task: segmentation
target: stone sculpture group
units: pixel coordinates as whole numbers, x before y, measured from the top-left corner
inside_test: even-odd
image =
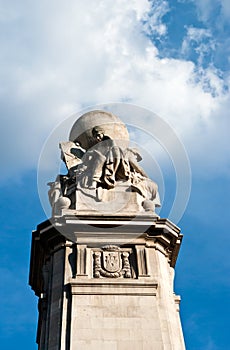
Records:
[[[59,215],[61,210],[66,209],[76,210],[81,212],[93,210],[94,212],[98,210],[98,203],[106,203],[107,212],[121,211],[134,210],[141,212],[150,211],[154,212],[156,206],[160,206],[157,184],[149,178],[139,164],[142,158],[137,148],[130,148],[128,144],[128,132],[126,128],[119,118],[108,112],[104,111],[93,111],[85,114],[77,120],[72,129],[70,135],[70,141],[60,143],[61,157],[67,167],[68,173],[65,175],[58,175],[55,182],[50,182],[49,198],[53,211],[53,215]],[[119,197],[120,204],[119,209],[115,209],[113,202],[116,201]],[[76,138],[76,131],[78,134]]]

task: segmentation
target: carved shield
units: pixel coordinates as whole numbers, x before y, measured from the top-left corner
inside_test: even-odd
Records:
[[[103,261],[104,269],[109,272],[116,272],[118,271],[122,268],[122,264],[120,254],[119,252],[110,252],[112,251],[106,252],[107,251],[103,252]]]

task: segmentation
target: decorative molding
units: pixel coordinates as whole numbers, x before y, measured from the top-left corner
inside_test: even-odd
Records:
[[[87,276],[86,269],[86,245],[77,245],[77,276]]]
[[[103,277],[112,278],[124,277],[125,278],[131,278],[131,271],[129,259],[129,251],[122,251],[119,246],[112,245],[108,245],[103,247],[100,251],[96,251],[93,253],[94,263],[94,277],[97,278]]]
[[[136,218],[129,217],[128,221],[127,217],[117,216],[103,216],[103,218],[95,216],[77,216],[69,213],[61,217],[56,217],[45,221],[37,226],[37,230],[33,232],[31,250],[29,283],[37,296],[44,292],[43,287],[42,267],[46,262],[47,256],[51,256],[59,250],[73,245],[72,241],[81,246],[87,246],[85,254],[86,264],[85,269],[82,265],[79,270],[78,262],[74,261],[75,266],[80,278],[86,276],[93,277],[94,271],[99,271],[99,277],[107,277],[101,275],[102,262],[99,259],[99,267],[95,269],[94,257],[89,252],[103,251],[99,247],[109,245],[118,247],[127,246],[146,246],[146,248],[153,248],[159,251],[168,258],[169,265],[174,268],[175,266],[183,236],[178,227],[166,219],[154,218],[146,215],[141,215]],[[145,268],[138,266],[137,257],[137,252],[134,247],[131,254],[131,248],[121,248],[119,255],[125,251],[129,252],[129,256],[121,255],[122,265],[122,271],[126,272],[125,276],[121,274],[116,275],[112,278],[123,277],[130,278],[129,275],[134,279],[143,274]],[[72,239],[67,240],[64,234],[72,232]],[[80,258],[83,264],[84,258]],[[147,268],[148,266],[148,254],[147,257]],[[150,270],[145,272],[150,273]],[[109,274],[108,277],[113,277]]]
[[[138,273],[138,277],[149,277],[148,268],[148,266],[146,256],[146,251],[145,246],[142,245],[138,246],[137,244],[136,249],[137,259]]]
[[[132,279],[128,279],[126,280],[122,279],[118,280],[98,279],[91,279],[82,281],[74,279],[70,280],[71,295],[122,295],[149,296],[149,295],[153,296],[157,296],[158,283],[154,281],[155,282],[149,282]]]

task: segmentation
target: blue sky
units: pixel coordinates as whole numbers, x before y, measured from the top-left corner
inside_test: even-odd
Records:
[[[90,106],[107,103],[126,102],[145,108],[157,114],[176,132],[187,152],[191,166],[192,184],[191,197],[182,219],[178,223],[184,233],[184,237],[176,268],[175,292],[182,296],[181,315],[187,349],[193,350],[202,349],[206,350],[227,349],[229,345],[228,329],[230,306],[229,248],[230,236],[228,231],[230,159],[229,155],[230,65],[230,4],[228,0],[187,0],[173,1],[121,0],[113,1],[87,0],[83,2],[71,0],[65,2],[58,0],[23,1],[10,0],[0,3],[0,75],[1,79],[0,96],[1,120],[1,225],[1,282],[0,343],[2,349],[11,350],[18,346],[25,350],[36,349],[36,298],[28,286],[28,278],[31,232],[38,223],[46,219],[38,194],[37,185],[37,170],[39,156],[45,141],[55,127],[70,115]],[[175,190],[175,182],[171,178],[166,164],[162,168],[165,184],[165,199],[161,217],[168,216],[168,205]],[[144,121],[135,113],[127,117],[127,123],[138,126],[154,135],[154,123],[150,117]]]

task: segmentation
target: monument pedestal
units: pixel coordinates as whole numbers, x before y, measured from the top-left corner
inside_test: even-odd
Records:
[[[39,350],[94,350],[98,349],[123,350],[127,349],[138,350],[160,349],[175,350],[185,349],[179,314],[179,308],[180,298],[173,292],[174,269],[182,238],[179,228],[166,219],[161,219],[156,216],[143,214],[135,217],[109,216],[84,216],[70,215],[66,210],[60,217],[56,217],[39,225],[37,231],[33,231],[30,272],[30,284],[35,293],[39,298],[39,317],[37,339]]]
[[[61,157],[67,168],[67,175],[59,174],[54,182],[49,182],[49,199],[52,209],[52,219],[40,224],[33,234],[32,243],[30,273],[30,285],[39,299],[39,316],[37,338],[40,350],[152,350],[184,350],[184,344],[179,315],[179,297],[175,295],[173,289],[174,269],[182,238],[179,228],[166,219],[160,219],[155,213],[155,207],[160,206],[160,202],[157,185],[145,172],[139,164],[142,158],[138,148],[129,147],[129,134],[125,125],[118,117],[107,111],[96,110],[85,113],[74,124],[70,132],[69,141],[60,143]]]

